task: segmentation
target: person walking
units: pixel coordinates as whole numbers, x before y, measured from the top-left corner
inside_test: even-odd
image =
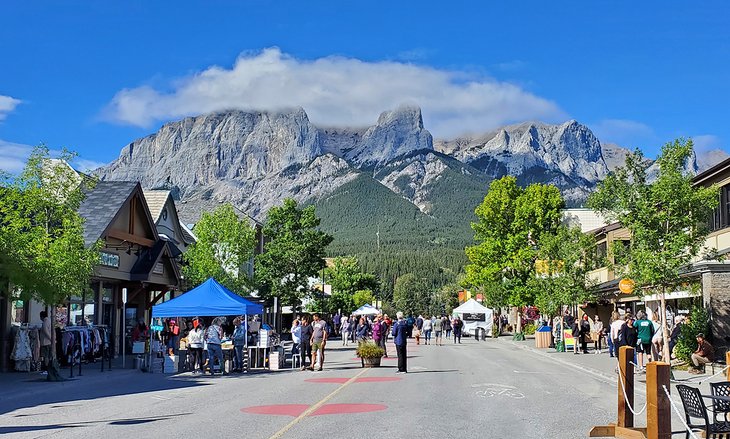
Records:
[[[220,325],[221,318],[216,318],[205,332],[204,338],[207,345],[211,377],[215,374],[215,362],[217,358],[221,373],[225,373],[223,353],[221,346],[223,335],[223,331]]]
[[[327,326],[325,321],[320,319],[320,315],[315,313],[313,316],[311,343],[312,349],[312,358],[313,362],[317,363],[317,370],[322,372],[325,359],[325,347],[328,336],[327,331]],[[312,370],[314,370],[315,364],[312,365]]]
[[[446,339],[449,339],[451,336],[452,327],[450,319],[446,316],[442,316],[442,322],[443,330],[445,333]]]
[[[602,350],[602,340],[604,333],[604,328],[603,323],[598,315],[595,315],[591,330],[591,335],[593,339],[594,343],[594,354],[601,354]]]
[[[352,343],[356,343],[357,339],[357,331],[358,321],[355,315],[352,315],[349,322],[348,330],[350,334],[351,340]]]
[[[188,346],[192,354],[192,373],[194,374],[203,373],[203,351],[204,331],[199,318],[197,317],[192,320],[193,329],[191,329],[187,336]]]
[[[660,320],[659,314],[655,312],[652,317],[652,322],[654,333],[652,340],[652,357],[653,361],[659,361],[662,354],[663,346],[663,333]]]
[[[617,311],[612,312],[610,328],[609,337],[612,341],[613,351],[609,353],[613,356],[617,357],[619,356],[618,350],[621,345],[620,334],[621,329],[625,322]]]
[[[343,317],[341,321],[340,331],[342,338],[342,345],[346,347],[349,343],[349,339],[350,335],[349,330],[349,319],[345,317]]]
[[[313,371],[312,350],[312,344],[311,346],[313,329],[310,324],[307,316],[303,316],[301,324],[300,339],[301,370],[309,369]],[[309,367],[307,367],[307,358],[309,358]]]
[[[645,365],[650,361],[652,353],[652,340],[654,333],[654,327],[651,321],[646,318],[646,314],[642,311],[637,312],[637,319],[634,324],[637,330],[638,343],[637,345],[639,373],[645,372]]]
[[[701,374],[705,372],[705,364],[711,363],[714,359],[714,349],[710,343],[705,340],[703,333],[698,333],[696,337],[698,347],[696,351],[691,355],[691,359],[694,366],[693,368],[688,369],[688,372],[694,374]]]
[[[334,333],[335,336],[339,336],[340,334],[341,320],[341,316],[339,312],[338,312],[334,315],[333,319],[333,323]]]
[[[240,317],[236,317],[233,321],[234,328],[232,336],[234,351],[234,359],[233,370],[237,372],[242,372],[245,370],[244,365],[244,351],[246,343],[247,333],[246,321]]]
[[[431,344],[430,343],[432,332],[432,319],[425,318],[423,323],[422,328],[424,339],[424,343],[427,345]]]
[[[434,343],[439,346],[443,345],[442,344],[442,338],[443,322],[441,318],[435,318],[432,325],[432,329],[434,333],[435,337]]]
[[[457,344],[461,344],[461,339],[463,326],[463,322],[459,319],[461,318],[456,317],[453,322],[452,325],[454,336],[454,344],[459,343]]]
[[[396,315],[397,321],[393,324],[392,335],[394,337],[394,341],[398,358],[398,374],[407,373],[407,324],[403,317],[403,313],[399,311]]]

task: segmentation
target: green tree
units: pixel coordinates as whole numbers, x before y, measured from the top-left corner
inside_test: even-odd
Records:
[[[358,308],[366,304],[373,304],[375,301],[375,297],[372,291],[368,290],[359,290],[354,293],[353,298],[354,304],[356,308]]]
[[[654,288],[659,293],[664,340],[668,340],[665,292],[681,283],[681,275],[701,252],[708,232],[706,220],[718,203],[718,188],[714,186],[705,188],[692,185],[692,175],[684,173],[685,164],[692,154],[693,148],[692,141],[680,139],[664,145],[657,161],[659,168],[656,180],[648,182],[646,161],[639,150],[628,157],[625,166],[618,169],[602,183],[590,198],[588,205],[610,220],[619,222],[632,233],[626,265],[617,265],[613,267],[618,274],[630,277],[637,284],[639,295],[647,288]],[[664,344],[664,358],[669,358],[668,343]]]
[[[466,268],[465,284],[484,292],[488,304],[494,307],[509,305],[520,307],[534,303],[540,287],[534,282],[535,274],[535,266],[542,237],[556,233],[561,223],[561,210],[564,206],[564,201],[557,187],[551,185],[533,184],[524,189],[518,186],[515,177],[506,176],[492,182],[483,202],[475,209],[478,221],[471,224],[478,244],[467,248],[466,253],[470,263]]]
[[[317,229],[321,221],[316,217],[314,205],[301,209],[293,199],[286,199],[281,206],[274,207],[269,210],[266,224],[263,231],[271,240],[267,243],[265,252],[256,257],[256,272],[258,281],[261,286],[260,291],[262,297],[267,298],[278,297],[282,305],[298,306],[309,291],[309,277],[316,277],[325,266],[326,247],[334,240],[331,236]]]
[[[33,149],[24,169],[18,177],[4,179],[0,201],[0,252],[3,256],[0,268],[3,277],[25,298],[32,297],[51,307],[51,320],[55,322],[55,308],[69,296],[79,296],[90,289],[90,282],[95,265],[99,262],[98,243],[87,248],[83,234],[83,220],[77,212],[87,189],[94,185],[94,180],[81,178],[67,163],[75,156],[64,149],[59,159],[52,159],[48,149],[42,145]],[[51,367],[48,380],[60,379],[56,367]],[[51,335],[55,339],[55,330]]]
[[[377,278],[372,274],[363,272],[356,257],[338,257],[334,259],[332,267],[328,267],[325,271],[326,282],[332,286],[333,291],[353,294],[359,290],[377,290],[378,286]]]
[[[696,336],[701,333],[706,336],[710,327],[709,322],[709,316],[707,311],[704,307],[698,306],[694,306],[690,315],[689,322],[681,325],[679,338],[677,342],[676,351],[677,358],[691,364],[691,356],[697,348],[697,343]]]
[[[413,273],[408,273],[398,278],[395,283],[393,298],[393,305],[399,310],[407,314],[414,314],[426,312],[429,309],[430,295],[428,287],[422,278],[417,278]]]
[[[195,232],[199,240],[190,246],[184,254],[183,276],[193,287],[212,277],[232,291],[243,296],[252,289],[253,283],[246,271],[246,266],[253,258],[256,241],[254,229],[249,225],[247,220],[238,217],[232,205],[225,203],[212,212],[204,212],[200,220],[195,227]]]

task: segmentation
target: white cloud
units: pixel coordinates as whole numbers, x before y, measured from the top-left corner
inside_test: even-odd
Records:
[[[622,146],[631,148],[645,146],[656,141],[656,135],[653,129],[647,125],[643,123],[635,121],[622,119],[606,119],[590,125],[591,129],[601,142],[608,143],[614,143]]]
[[[0,171],[4,171],[11,174],[17,174],[22,171],[33,149],[34,146],[10,142],[0,139]],[[76,170],[83,172],[88,172],[106,164],[104,163],[77,157],[71,163]],[[58,156],[62,153],[57,150],[50,150],[51,156]]]
[[[717,135],[701,135],[693,136],[692,138],[695,150],[698,151],[708,151],[714,149],[722,149],[722,144],[721,140]]]
[[[568,116],[553,102],[535,95],[513,84],[497,81],[488,77],[457,71],[443,70],[396,61],[367,62],[352,58],[326,57],[310,61],[297,59],[282,53],[278,48],[270,48],[256,54],[245,53],[239,56],[232,68],[213,66],[195,74],[172,82],[169,91],[161,91],[147,85],[120,90],[102,113],[107,120],[134,125],[148,127],[155,122],[227,109],[274,110],[302,106],[315,124],[334,126],[365,126],[373,124],[381,112],[405,104],[416,104],[422,108],[426,125],[436,136],[450,136],[467,132],[481,132],[512,122],[525,120],[562,121]]]
[[[0,121],[4,120],[8,114],[14,110],[21,102],[20,100],[13,98],[9,96],[0,95]]]

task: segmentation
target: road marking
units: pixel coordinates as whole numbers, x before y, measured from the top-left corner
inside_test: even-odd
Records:
[[[562,372],[554,372],[534,371],[525,371],[513,370],[513,373],[518,374],[529,374],[550,375],[571,375],[570,373]]]
[[[356,381],[359,377],[367,372],[370,368],[365,368],[342,385],[315,404],[310,407],[289,423],[269,438],[272,439],[276,439],[280,438],[289,430],[307,416],[314,412],[346,387]]]

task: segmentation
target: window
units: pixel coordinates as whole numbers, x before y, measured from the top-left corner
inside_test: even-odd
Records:
[[[713,231],[725,228],[730,226],[730,184],[723,186],[720,190],[719,199],[719,205],[713,212],[711,216],[708,220],[708,226],[710,231]]]

